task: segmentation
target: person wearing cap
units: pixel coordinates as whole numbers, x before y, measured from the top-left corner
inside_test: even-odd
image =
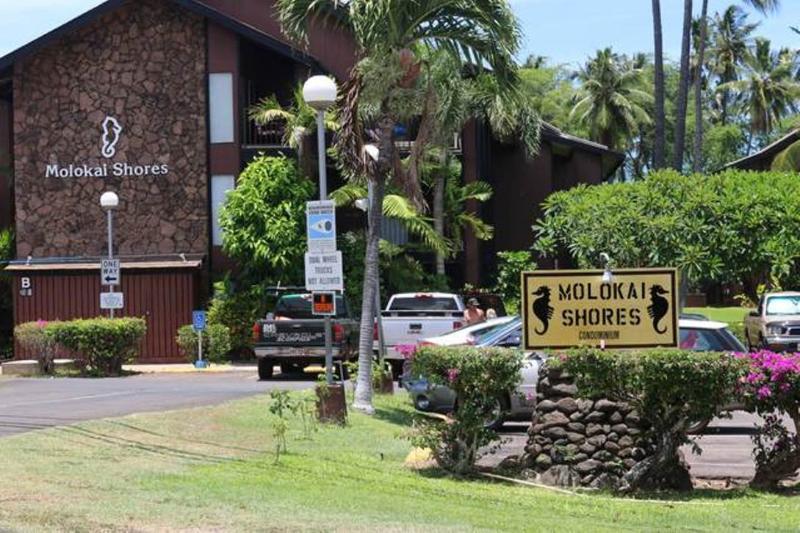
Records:
[[[464,318],[467,325],[470,325],[485,321],[486,319],[484,311],[478,307],[479,303],[476,298],[470,298],[467,303],[467,307],[464,312]]]

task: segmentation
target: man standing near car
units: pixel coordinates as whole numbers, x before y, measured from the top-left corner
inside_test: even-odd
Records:
[[[467,303],[467,307],[464,312],[464,318],[466,322],[466,325],[471,325],[485,321],[486,319],[484,311],[478,307],[478,300],[475,298],[470,298]]]

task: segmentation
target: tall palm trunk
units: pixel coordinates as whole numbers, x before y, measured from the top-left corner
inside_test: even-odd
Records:
[[[686,125],[690,72],[691,33],[692,23],[692,0],[684,0],[684,9],[683,30],[680,72],[679,92],[678,96],[674,148],[673,168],[679,171],[683,169],[686,135]]]
[[[373,390],[372,379],[374,321],[378,310],[375,306],[376,293],[379,277],[379,249],[383,214],[382,209],[385,192],[385,185],[390,173],[393,159],[394,141],[392,135],[394,120],[385,114],[379,122],[379,155],[375,176],[371,176],[373,193],[370,202],[368,214],[368,225],[360,328],[358,370],[353,405],[353,409],[369,414],[375,413],[372,403]]]
[[[439,168],[435,178],[433,206],[434,230],[440,236],[444,237],[444,195],[448,173],[449,159],[449,151],[445,145],[440,156]],[[441,251],[437,251],[436,256],[436,273],[441,276],[445,276],[445,256]]]
[[[652,4],[654,31],[654,64],[655,122],[655,133],[653,153],[654,160],[653,165],[656,170],[665,167],[665,149],[666,145],[665,126],[665,88],[663,58],[663,39],[661,15],[660,0],[652,0]]]
[[[698,60],[694,91],[695,105],[695,127],[693,153],[693,170],[699,173],[702,169],[702,153],[704,132],[703,127],[702,88],[702,80],[704,67],[708,22],[707,16],[708,8],[708,0],[703,0],[700,23],[700,41],[698,47]]]

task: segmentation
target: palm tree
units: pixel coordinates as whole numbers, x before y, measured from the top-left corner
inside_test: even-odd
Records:
[[[387,183],[390,179],[417,205],[423,203],[418,177],[421,158],[431,132],[431,118],[435,109],[435,94],[432,84],[420,85],[420,51],[440,49],[462,65],[470,64],[489,68],[502,87],[511,87],[517,80],[514,57],[519,47],[521,31],[507,0],[484,0],[469,2],[452,0],[278,0],[276,7],[284,32],[297,41],[307,41],[309,25],[314,21],[338,25],[353,36],[360,59],[345,82],[338,106],[341,128],[337,141],[337,149],[344,164],[355,175],[364,176],[372,183],[373,193],[369,213],[359,351],[359,367],[353,408],[369,413],[373,412],[371,374],[373,353],[372,338],[375,292],[378,276],[378,258],[383,202]],[[394,141],[395,124],[419,115],[420,124],[415,144],[405,162],[401,160]],[[409,105],[409,98],[422,92],[421,106]]]
[[[717,14],[713,23],[712,56],[714,60],[712,68],[718,79],[719,84],[724,84],[734,81],[738,78],[738,71],[748,52],[752,34],[759,24],[747,24],[747,14],[740,8],[736,6],[729,6],[722,15]],[[720,116],[720,124],[726,125],[729,117],[730,93],[727,89],[718,92]]]
[[[577,74],[581,84],[571,115],[589,128],[593,139],[613,149],[617,147],[619,140],[636,134],[642,125],[650,124],[651,120],[644,108],[651,100],[651,96],[641,89],[642,79],[642,71],[631,63],[622,59],[609,48],[598,52]]]
[[[685,145],[686,123],[690,74],[690,66],[692,15],[693,0],[684,0],[684,10],[679,85],[676,118],[673,158],[673,167],[680,172],[683,168]]]
[[[655,123],[653,157],[653,165],[656,170],[665,167],[666,130],[665,125],[665,86],[663,52],[663,37],[660,0],[652,0],[652,6],[654,30],[654,81],[655,111]]]
[[[708,42],[708,0],[703,0],[701,15],[699,20],[700,32],[697,48],[697,61],[695,79],[695,132],[693,154],[694,171],[698,172],[701,168],[702,163],[703,127],[702,98],[702,74],[705,67],[705,53]],[[764,14],[776,11],[780,8],[780,0],[744,0],[744,2]]]
[[[750,120],[750,138],[748,152],[751,148],[755,136],[767,134],[780,124],[782,118],[789,114],[798,112],[800,97],[800,80],[795,76],[798,60],[798,52],[784,48],[778,51],[771,50],[771,41],[764,38],[757,38],[753,49],[745,58],[742,79],[728,82],[718,86],[719,91],[738,91],[741,95]]]

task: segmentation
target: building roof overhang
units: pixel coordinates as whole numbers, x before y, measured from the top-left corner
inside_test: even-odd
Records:
[[[541,136],[543,140],[572,149],[577,149],[594,154],[599,155],[602,160],[603,179],[606,180],[610,178],[623,163],[626,157],[624,153],[616,151],[602,144],[568,134],[559,129],[551,124],[545,122],[542,123]]]
[[[773,159],[781,152],[796,142],[800,140],[800,129],[796,129],[778,140],[767,146],[758,152],[730,163],[724,166],[722,170],[733,168],[746,169],[744,170],[756,168],[758,162],[764,159]]]
[[[187,10],[214,22],[272,51],[290,58],[309,67],[316,72],[325,72],[317,60],[310,55],[272,36],[225,14],[197,0],[167,0]],[[0,58],[0,74],[10,68],[17,62],[32,54],[61,37],[69,34],[87,25],[103,15],[119,8],[129,0],[107,0],[99,5],[36,39]]]

